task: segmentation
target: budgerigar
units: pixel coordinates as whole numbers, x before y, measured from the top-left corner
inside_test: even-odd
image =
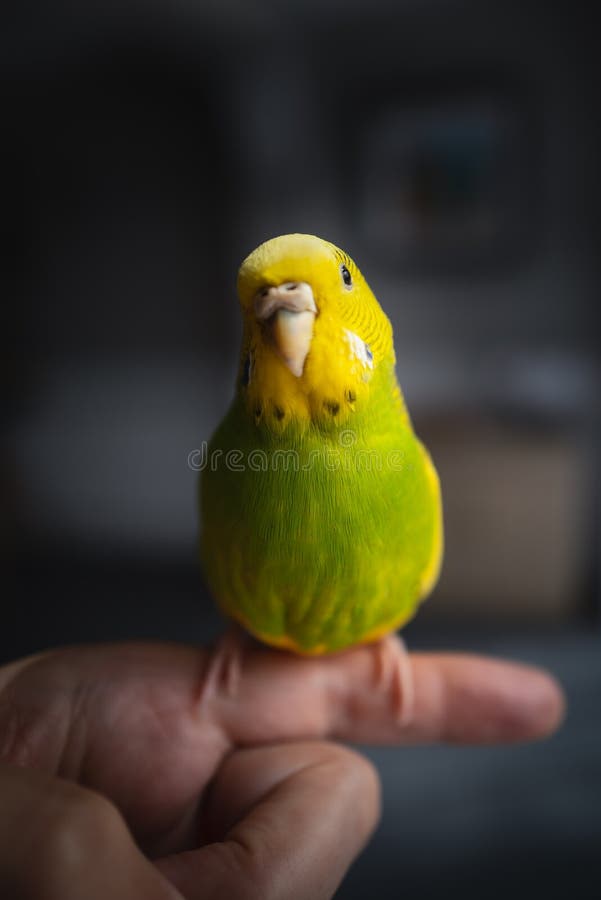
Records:
[[[414,433],[396,377],[392,327],[355,263],[335,245],[312,235],[288,234],[263,243],[243,261],[237,279],[243,322],[242,348],[234,401],[210,442],[201,482],[201,555],[208,584],[222,610],[264,642],[305,654],[322,654],[379,638],[407,622],[436,583],[441,563],[443,540],[440,483],[430,457]]]

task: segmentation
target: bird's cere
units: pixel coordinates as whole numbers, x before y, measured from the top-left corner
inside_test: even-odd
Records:
[[[266,286],[258,290],[255,296],[254,303],[255,314],[259,320],[265,320],[271,317],[277,310],[284,309],[293,312],[309,311],[315,314],[317,310],[311,286],[306,282],[286,282],[275,286]]]
[[[305,282],[286,282],[279,285],[260,288],[254,299],[254,309],[257,320],[265,324],[272,344],[278,355],[296,378],[302,375],[306,359],[311,345],[314,322],[317,310],[311,286]]]

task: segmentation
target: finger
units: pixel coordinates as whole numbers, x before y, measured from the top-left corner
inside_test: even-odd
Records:
[[[213,715],[236,744],[315,737],[326,737],[368,743],[406,743],[440,741],[478,744],[527,740],[545,737],[560,723],[565,706],[561,688],[548,673],[529,666],[469,655],[453,654],[412,654],[408,658],[402,644],[393,635],[377,643],[332,656],[310,659],[256,647],[241,657],[239,676],[226,679],[227,687],[207,692]],[[408,659],[413,687],[410,707],[406,706],[407,669]]]
[[[561,690],[549,674],[526,666],[471,656],[418,654],[405,657],[398,640],[392,638],[329,657],[306,659],[240,639],[212,650],[172,644],[124,644],[78,647],[48,653],[22,666],[0,693],[0,757],[84,782],[112,799],[123,813],[141,846],[151,855],[161,855],[191,845],[200,797],[223,757],[232,747],[329,737],[357,742],[399,744],[436,741],[479,743],[525,740],[546,736],[559,724],[564,706]],[[414,695],[410,709],[405,702],[403,674],[409,658]]]
[[[63,900],[104,900],[109,897],[113,900],[178,900],[178,893],[140,853],[116,808],[100,795],[66,782],[29,770],[2,764],[0,768],[0,881],[3,891],[2,896],[28,899]]]
[[[0,696],[0,733],[8,758],[58,771],[70,777],[80,777],[80,759],[85,753],[92,785],[116,799],[141,778],[149,781],[136,762],[143,754],[154,757],[154,766],[171,775],[170,794],[183,803],[189,779],[199,784],[208,779],[228,746],[327,737],[369,743],[395,743],[441,741],[472,743],[527,740],[546,736],[560,724],[565,705],[561,688],[548,673],[530,666],[461,654],[410,654],[409,659],[415,695],[408,716],[403,693],[403,672],[408,660],[395,636],[332,656],[310,659],[267,648],[245,639],[218,645],[212,652],[194,647],[169,644],[122,644],[73,648],[52,653],[22,669]],[[115,742],[127,741],[129,754],[118,753],[120,784],[115,786],[115,765],[105,772],[104,760],[115,760]],[[74,740],[82,731],[72,727],[74,716],[84,721],[87,737],[101,753]],[[13,725],[14,710],[18,710],[20,723]]]
[[[208,844],[200,849],[161,860],[156,864],[188,900],[205,900],[230,897],[244,900],[325,900],[333,895],[348,868],[371,834],[379,816],[379,785],[375,771],[365,758],[342,747],[320,742],[256,748],[235,752],[220,769],[207,805],[208,827],[224,841]]]

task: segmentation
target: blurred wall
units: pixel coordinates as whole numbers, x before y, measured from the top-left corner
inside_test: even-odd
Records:
[[[187,465],[188,453],[207,438],[230,398],[239,332],[234,286],[238,261],[263,238],[293,230],[317,232],[344,246],[358,261],[394,324],[400,379],[414,418],[441,469],[447,504],[448,555],[437,610],[473,609],[488,583],[490,611],[520,610],[530,595],[533,615],[567,616],[591,606],[596,561],[595,419],[597,392],[595,310],[600,280],[594,223],[598,208],[597,47],[588,14],[568,3],[330,2],[249,4],[90,4],[74,9],[40,4],[33,19],[17,9],[0,39],[8,97],[4,125],[5,242],[2,377],[5,430],[1,461],[5,547],[23,559],[40,556],[194,561],[196,536],[195,475]],[[491,118],[509,132],[491,206],[494,229],[463,245],[446,239],[443,227],[426,233],[412,227],[412,205],[398,218],[388,202],[403,181],[387,148],[395,127],[405,142],[415,121]]]

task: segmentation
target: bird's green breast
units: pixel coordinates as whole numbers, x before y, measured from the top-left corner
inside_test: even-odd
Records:
[[[310,653],[337,650],[383,632],[411,616],[422,595],[431,570],[436,569],[440,538],[440,504],[437,479],[428,457],[390,391],[363,415],[359,411],[347,427],[298,427],[291,421],[277,432],[252,422],[237,398],[209,444],[206,466],[201,476],[201,552],[208,583],[223,610],[266,641]]]

